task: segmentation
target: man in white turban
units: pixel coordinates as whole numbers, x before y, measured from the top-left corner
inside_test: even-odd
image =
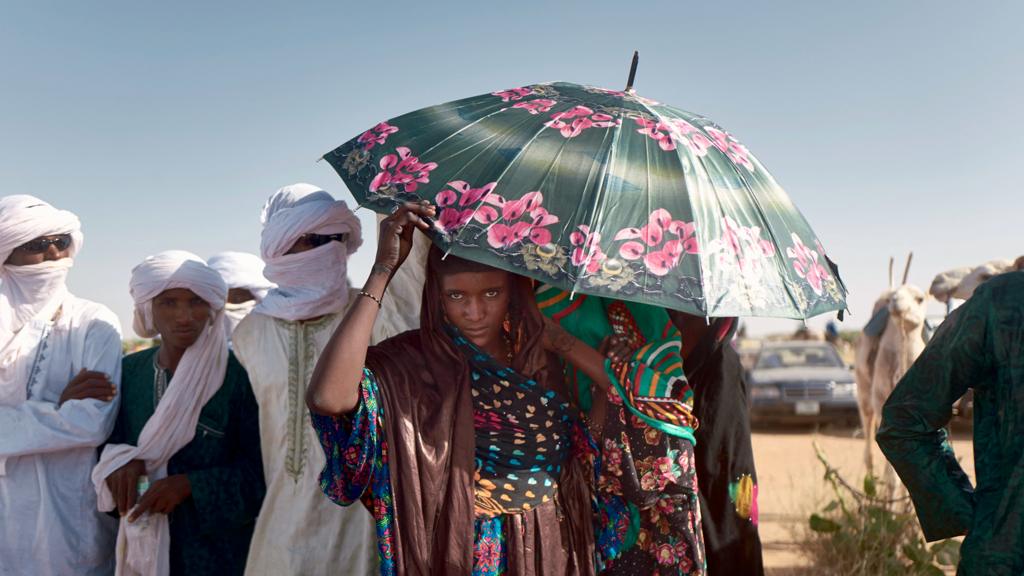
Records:
[[[276,285],[241,323],[233,334],[233,348],[250,376],[259,407],[267,495],[259,515],[246,570],[247,575],[367,575],[377,573],[376,540],[371,515],[362,507],[341,508],[328,501],[320,491],[318,477],[325,463],[303,397],[318,358],[350,303],[347,259],[361,244],[360,221],[345,204],[321,189],[305,183],[284,187],[269,198],[263,210],[261,255],[266,265],[264,275]]]
[[[0,426],[0,575],[100,575],[112,572],[115,522],[98,511],[88,475],[96,461],[96,448],[104,442],[114,424],[117,408],[115,387],[120,383],[121,340],[118,319],[106,307],[71,295],[64,282],[83,240],[78,217],[28,195],[0,197]]]
[[[255,522],[265,489],[263,478],[256,402],[245,371],[228,350],[223,311],[228,288],[219,274],[196,255],[180,251],[167,251],[148,257],[132,271],[130,289],[135,305],[134,330],[145,339],[159,336],[161,345],[124,357],[120,413],[113,433],[91,475],[100,510],[118,512],[121,518],[116,550],[117,574],[154,576],[183,575],[242,575]]]
[[[224,251],[208,258],[209,266],[220,273],[228,287],[228,296],[225,305],[225,320],[228,325],[228,340],[243,318],[249,314],[275,285],[264,277],[264,262],[257,256],[246,252]]]

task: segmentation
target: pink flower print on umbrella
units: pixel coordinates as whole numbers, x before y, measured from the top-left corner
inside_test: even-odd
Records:
[[[722,221],[722,234],[720,238],[712,242],[712,252],[719,252],[719,261],[724,265],[736,265],[742,274],[756,274],[761,271],[766,260],[774,256],[775,251],[772,242],[761,237],[761,228],[756,226],[745,227],[739,225],[731,216],[723,216]]]
[[[494,92],[491,95],[501,97],[503,102],[517,101],[533,93],[532,87],[520,87]]]
[[[728,156],[732,162],[743,166],[750,171],[754,171],[754,166],[749,157],[749,152],[746,147],[741,144],[731,135],[726,132],[717,129],[709,126],[704,129],[711,136],[713,145]]]
[[[798,276],[805,279],[817,295],[822,295],[824,284],[829,276],[827,270],[818,261],[818,252],[806,246],[795,232],[790,235],[794,245],[786,249],[787,255],[793,262],[793,267]]]
[[[586,274],[595,274],[599,269],[606,256],[600,247],[601,234],[597,232],[591,233],[589,225],[580,225],[570,236],[570,243],[574,248],[571,255],[571,261],[574,266],[581,266],[585,264]]]
[[[545,113],[550,111],[552,107],[557,104],[556,100],[540,98],[527,101],[519,102],[511,107],[514,108],[524,109],[531,114],[536,115],[540,113]]]
[[[647,269],[656,276],[665,276],[677,265],[685,253],[696,254],[699,250],[695,235],[695,224],[673,219],[666,209],[657,209],[650,214],[648,224],[639,228],[627,228],[619,231],[613,239],[618,240],[628,240],[619,247],[619,255],[627,260],[637,260],[642,258]],[[670,239],[667,234],[675,235],[675,239]]]
[[[363,149],[367,151],[371,150],[375,145],[383,145],[389,135],[399,131],[400,129],[385,122],[381,122],[358,137],[357,142],[363,145]]]
[[[657,121],[641,117],[634,117],[634,121],[641,127],[636,131],[657,141],[660,148],[666,151],[671,151],[677,149],[677,144],[681,144],[696,156],[705,156],[708,149],[712,146],[712,142],[691,124],[681,119],[670,119],[663,121]]]
[[[435,203],[442,209],[438,216],[438,224],[444,232],[450,233],[468,224],[471,219],[484,224],[489,224],[498,220],[498,212],[490,205],[483,205],[473,206],[483,199],[489,198],[497,182],[492,182],[478,188],[474,188],[465,181],[454,181],[446,183],[451,189],[444,189],[435,196]]]
[[[607,114],[597,113],[585,106],[577,106],[569,110],[553,114],[552,120],[545,123],[547,127],[559,130],[562,136],[566,138],[573,138],[590,128],[606,128],[619,125],[621,121]]]
[[[487,235],[489,245],[495,248],[507,248],[519,243],[529,235],[531,226],[528,222],[518,222],[511,225],[507,225],[502,223],[495,223],[488,228]]]
[[[635,117],[634,120],[640,128],[636,131],[657,141],[661,150],[670,151],[676,149],[676,144],[670,133],[670,127],[665,123],[647,119],[642,117]]]
[[[396,147],[396,154],[389,154],[384,156],[379,163],[381,170],[370,183],[369,192],[393,193],[400,185],[405,193],[414,192],[420,184],[429,182],[428,173],[436,168],[437,164],[432,162],[426,163],[421,163],[417,157],[412,155],[410,149],[406,147]]]
[[[438,216],[437,223],[444,232],[449,233],[456,231],[466,225],[472,218],[474,213],[474,209],[466,209],[462,210],[454,208],[443,208]]]
[[[543,195],[540,191],[531,191],[516,200],[506,201],[500,197],[495,197],[491,202],[500,207],[502,222],[495,223],[488,230],[488,241],[491,246],[497,248],[507,248],[523,241],[528,238],[536,245],[545,245],[551,242],[552,236],[547,227],[558,222],[558,217],[550,213],[542,207]]]

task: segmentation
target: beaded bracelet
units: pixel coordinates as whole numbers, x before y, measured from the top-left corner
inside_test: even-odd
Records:
[[[358,294],[359,296],[363,296],[369,298],[378,304],[378,309],[382,308],[382,303],[381,299],[374,296],[366,291],[360,290]]]

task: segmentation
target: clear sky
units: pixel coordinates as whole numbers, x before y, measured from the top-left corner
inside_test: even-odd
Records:
[[[559,80],[622,88],[633,49],[642,55],[636,86],[640,94],[708,116],[738,136],[771,171],[808,218],[850,287],[851,328],[864,323],[874,297],[885,287],[888,256],[916,252],[910,280],[926,287],[940,270],[1023,254],[1024,107],[1024,3],[889,0],[736,2],[644,1],[454,2],[187,2],[0,0],[0,194],[31,193],[79,214],[87,241],[70,279],[75,294],[109,304],[130,331],[129,270],[147,254],[176,247],[206,256],[225,249],[258,252],[260,206],[280,186],[306,180],[352,202],[342,182],[319,156],[377,122],[420,107],[523,84]],[[375,231],[368,227],[364,247],[349,266],[355,283],[361,283],[373,258]],[[793,321],[755,321],[753,332],[793,328]]]

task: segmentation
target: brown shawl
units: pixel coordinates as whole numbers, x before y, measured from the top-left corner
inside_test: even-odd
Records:
[[[436,253],[428,264],[420,330],[407,332],[368,349],[366,365],[376,376],[382,397],[395,516],[395,560],[398,574],[414,576],[470,576],[473,564],[474,526],[474,472],[475,436],[469,372],[466,364],[444,332],[441,299],[433,269],[438,265]],[[505,528],[508,574],[517,576],[594,575],[594,534],[589,485],[583,464],[574,460],[565,463],[556,499],[521,515],[508,516]],[[514,337],[528,333],[536,335],[523,349],[532,351],[539,335],[535,330],[521,330],[526,321],[542,322],[533,302],[532,290],[525,278],[512,276],[513,291],[521,292],[514,302],[527,302],[530,310],[510,310]],[[513,368],[546,380],[546,374],[560,375],[560,370],[529,370],[531,356],[543,363],[543,355],[524,353]]]

